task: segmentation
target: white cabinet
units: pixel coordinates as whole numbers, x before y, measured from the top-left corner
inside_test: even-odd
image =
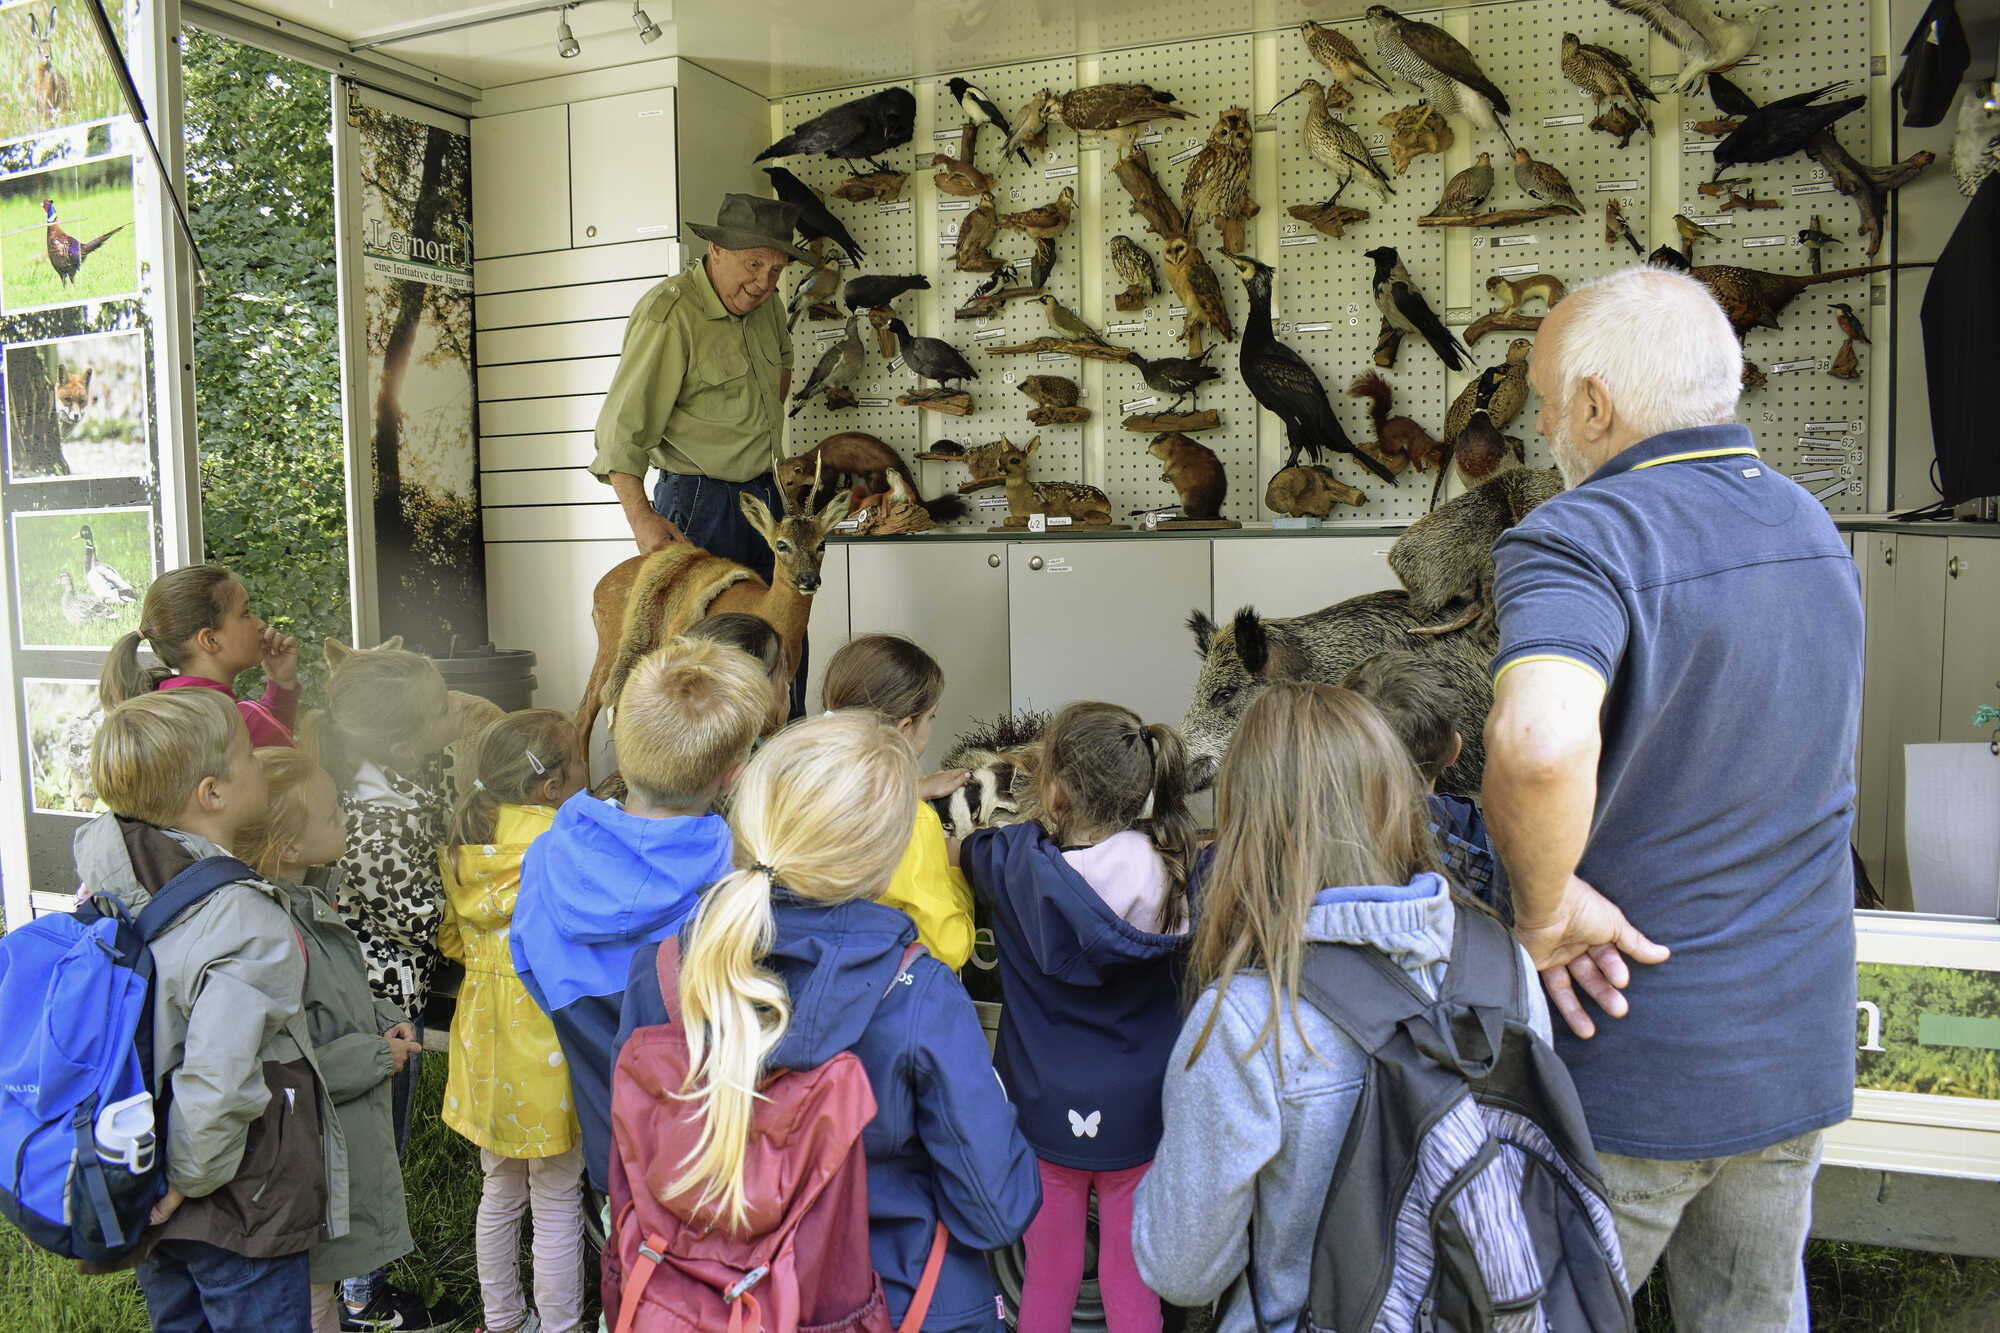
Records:
[[[656,239],[680,234],[674,89],[662,89],[572,103],[568,109],[569,138],[568,151],[571,223],[570,243],[579,247]]]
[[[569,247],[571,232],[570,199],[567,190],[530,185],[531,181],[563,180],[569,157],[569,109],[560,105],[474,119],[470,128],[475,260],[483,260],[510,255],[559,250]]]
[[[1216,538],[1211,542],[1214,616],[1227,617],[1243,606],[1253,606],[1265,617],[1285,618],[1306,614],[1362,594],[1400,586],[1387,563],[1388,551],[1399,533],[1286,540],[1273,538]]]
[[[1945,620],[1939,735],[1943,741],[1986,741],[1992,737],[1992,726],[1981,729],[1973,725],[1974,710],[1981,705],[2000,706],[2000,539],[1950,538],[1946,544]]]
[[[850,604],[850,564],[853,548],[839,544],[829,544],[823,551],[821,566],[821,586],[811,602],[807,644],[809,657],[805,701],[806,712],[809,717],[818,711],[821,687],[827,664],[833,656],[851,637]]]
[[[1144,539],[1127,540],[1024,540],[1009,547],[1008,612],[1013,708],[1053,710],[1076,700],[1100,699],[1126,705],[1148,722],[1177,723],[1185,712],[1199,667],[1187,621],[1190,609],[1210,610],[1210,542]]]
[[[1009,618],[1007,542],[856,543],[849,547],[849,606],[851,634],[896,633],[914,640],[938,661],[945,674],[945,688],[925,765],[932,769],[957,737],[977,721],[995,718],[1010,711]],[[817,693],[808,706],[818,706]]]
[[[580,703],[598,645],[592,621],[591,589],[610,568],[636,553],[628,533],[612,540],[487,541],[486,573],[489,589],[509,595],[489,597],[489,632],[495,643],[507,647],[530,647],[537,653],[535,705],[571,712]]]

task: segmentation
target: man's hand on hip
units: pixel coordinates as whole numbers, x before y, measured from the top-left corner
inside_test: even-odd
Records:
[[[650,554],[671,543],[682,543],[687,541],[685,534],[669,520],[649,509],[642,514],[629,515],[634,537],[641,555]]]
[[[1630,1009],[1622,992],[1632,978],[1624,956],[1652,966],[1667,961],[1671,951],[1647,938],[1627,921],[1620,909],[1588,883],[1571,874],[1554,909],[1538,918],[1518,917],[1515,933],[1540,973],[1551,1004],[1576,1036],[1589,1039],[1597,1029],[1577,993],[1578,987],[1611,1017],[1624,1017]]]

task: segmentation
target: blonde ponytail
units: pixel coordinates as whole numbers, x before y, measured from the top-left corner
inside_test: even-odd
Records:
[[[696,1194],[696,1205],[732,1229],[745,1225],[744,1160],[764,1064],[789,1027],[792,1009],[783,981],[760,966],[774,944],[773,887],[823,907],[873,898],[883,891],[904,850],[915,815],[915,765],[900,732],[873,713],[847,712],[802,723],[781,732],[752,759],[734,790],[731,818],[738,868],[706,894],[693,922],[679,977],[679,1013],[690,1046],[689,1079],[680,1094],[698,1103],[703,1128],[666,1197]]]

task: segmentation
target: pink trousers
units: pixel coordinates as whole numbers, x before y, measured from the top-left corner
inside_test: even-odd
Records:
[[[535,1306],[545,1333],[571,1333],[579,1327],[583,1311],[584,1243],[581,1197],[582,1159],[580,1147],[551,1158],[511,1159],[480,1149],[484,1181],[476,1219],[475,1250],[486,1328],[513,1330],[526,1323],[527,1312],[519,1269],[520,1228],[523,1214],[532,1210]]]
[[[1088,1206],[1093,1190],[1097,1196],[1098,1222],[1097,1280],[1110,1333],[1160,1333],[1163,1324],[1160,1302],[1139,1277],[1132,1249],[1133,1195],[1151,1163],[1118,1171],[1094,1172],[1038,1162],[1044,1203],[1024,1236],[1027,1258],[1019,1320],[1020,1333],[1068,1333],[1084,1273]]]

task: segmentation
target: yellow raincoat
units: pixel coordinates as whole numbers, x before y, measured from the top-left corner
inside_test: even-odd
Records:
[[[438,938],[440,950],[466,967],[452,1024],[449,1071],[441,1117],[450,1128],[473,1143],[507,1159],[552,1158],[580,1142],[568,1071],[552,1023],[534,1002],[515,973],[509,950],[510,924],[519,890],[522,862],[529,843],[551,827],[557,811],[547,806],[500,805],[492,844],[444,848],[440,854],[447,907]]]
[[[928,953],[955,972],[962,968],[970,955],[974,944],[973,899],[969,886],[958,869],[950,865],[941,819],[927,802],[919,801],[912,836],[889,884],[878,901],[909,914]]]

